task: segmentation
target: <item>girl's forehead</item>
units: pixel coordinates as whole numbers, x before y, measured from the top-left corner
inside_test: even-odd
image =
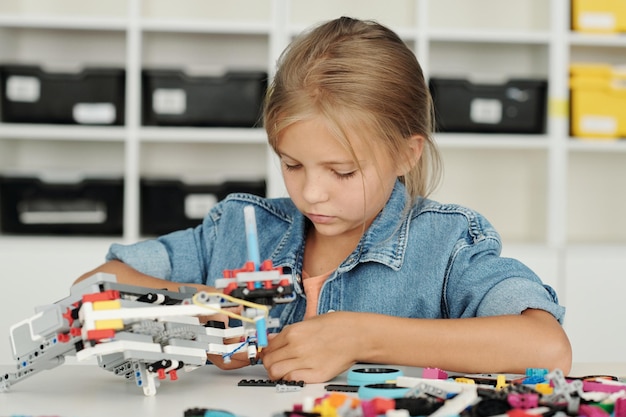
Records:
[[[378,146],[372,135],[362,129],[355,129],[347,125],[340,125],[335,124],[321,116],[315,116],[293,122],[278,135],[277,146],[278,151],[295,145],[322,146],[332,147],[336,149],[341,149],[350,154],[355,154],[361,156],[365,156]]]

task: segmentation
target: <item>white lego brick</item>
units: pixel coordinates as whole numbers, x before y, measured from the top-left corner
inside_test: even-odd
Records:
[[[200,361],[205,362],[207,357],[205,349],[186,347],[169,345],[163,346],[163,352],[168,354],[185,356],[187,357],[199,359]]]
[[[272,270],[268,271],[262,271],[244,272],[240,272],[236,274],[236,278],[237,282],[253,282],[264,281],[268,280],[275,281],[280,279],[280,272],[277,270]]]
[[[240,348],[241,343],[228,344],[220,344],[210,343],[206,352],[210,354],[218,354],[222,355],[226,354],[230,354],[234,351]],[[242,352],[246,352],[246,350],[239,350]]]
[[[104,310],[93,310],[92,303],[84,303],[80,311],[79,316],[83,323],[83,329],[92,330],[95,328],[95,322],[99,320],[113,320],[120,319],[126,321],[134,321],[146,319],[163,319],[168,317],[183,316],[201,316],[220,312],[221,308],[219,304],[208,304],[204,306],[194,304],[184,305],[163,306],[132,308],[124,308]]]
[[[128,341],[113,341],[111,342],[105,342],[97,344],[94,346],[86,348],[76,353],[76,357],[78,361],[83,361],[89,358],[109,354],[122,352],[130,350],[150,352],[162,352],[161,345],[155,343],[151,343]]]
[[[240,326],[241,327],[236,327],[224,329],[209,327],[205,328],[206,335],[210,336],[214,336],[222,338],[229,338],[238,337],[244,335],[245,331],[244,327]]]

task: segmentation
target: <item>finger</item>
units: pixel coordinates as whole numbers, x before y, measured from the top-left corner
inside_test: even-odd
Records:
[[[303,381],[310,384],[327,382],[333,377],[327,375],[319,369],[313,369],[308,368],[304,369],[298,369],[290,372],[286,374],[283,378],[284,380],[293,381]]]
[[[239,306],[227,307],[226,307],[221,310],[226,311],[240,315],[243,311],[243,306],[241,305],[237,305]]]
[[[289,369],[291,365],[288,361],[272,367],[268,371],[268,375],[270,379],[277,380],[299,381],[303,381],[306,383],[321,383],[329,381],[335,376],[334,373],[322,366],[323,367],[316,367],[312,368],[308,367],[296,368],[287,371],[284,369]]]
[[[269,377],[274,380],[281,380],[279,379],[292,380],[290,375],[300,369],[302,365],[299,365],[297,360],[290,360],[282,361],[280,362],[268,363],[264,360],[262,363],[268,373]]]
[[[230,361],[226,361],[222,355],[216,354],[207,354],[207,359],[213,364],[219,368],[225,370],[238,369],[250,365],[250,361],[245,353],[238,353],[230,356]]]
[[[267,347],[263,348],[260,353],[262,360],[270,364],[275,363],[282,362],[288,360],[293,360],[298,357],[297,353],[297,349],[293,349],[291,346],[284,344],[277,344],[270,342]]]

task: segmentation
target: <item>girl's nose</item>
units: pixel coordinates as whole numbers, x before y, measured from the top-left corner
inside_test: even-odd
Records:
[[[328,197],[328,194],[324,185],[319,176],[307,176],[304,183],[302,191],[303,197],[308,203],[317,203],[325,201]]]

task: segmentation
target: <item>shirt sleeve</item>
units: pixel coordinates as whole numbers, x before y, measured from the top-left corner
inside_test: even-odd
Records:
[[[528,308],[545,310],[550,313],[561,323],[563,322],[565,308],[559,305],[557,297],[554,289],[546,285],[540,285],[530,280],[523,278],[508,278],[495,285],[485,296],[480,304],[477,316],[489,316],[505,314],[519,314]]]
[[[446,274],[445,281],[444,309],[450,317],[471,317],[518,314],[529,308],[543,310],[549,312],[562,324],[566,308],[559,305],[557,295],[553,288],[544,284],[532,270],[518,260],[500,256],[501,246],[499,237],[495,231],[489,231],[473,239],[462,239],[458,241]]]
[[[212,247],[211,232],[214,228],[214,222],[208,215],[200,226],[194,228],[173,232],[160,237],[128,245],[114,244],[110,247],[106,256],[106,260],[118,260],[147,275],[176,282],[206,284],[207,270],[207,264]]]

